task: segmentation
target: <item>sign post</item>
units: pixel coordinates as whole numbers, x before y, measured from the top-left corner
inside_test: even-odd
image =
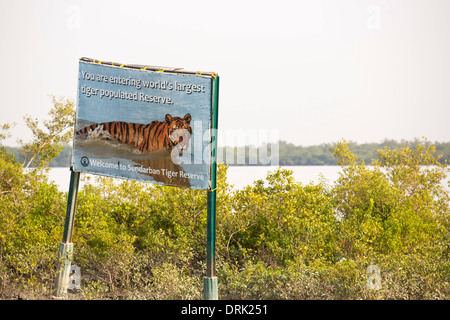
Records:
[[[73,258],[73,245],[72,241],[74,221],[80,174],[79,172],[74,172],[71,167],[71,173],[69,189],[67,209],[66,213],[63,238],[60,244],[58,254],[58,266],[54,288],[53,296],[58,297],[66,295],[69,283],[69,279],[71,267],[71,263]]]
[[[215,77],[213,81],[212,106],[212,121],[211,160],[211,190],[207,190],[207,267],[206,276],[204,279],[204,300],[218,300],[218,285],[215,268],[215,255],[216,233],[216,200],[217,178],[217,138],[218,116],[218,99],[219,77]]]
[[[186,71],[182,69],[139,65],[128,65],[85,58],[79,60],[77,106],[75,123],[70,186],[63,239],[58,252],[59,266],[55,280],[54,295],[57,297],[65,295],[67,291],[73,253],[72,239],[76,204],[80,173],[84,172],[99,175],[165,185],[203,190],[207,190],[207,271],[204,281],[204,299],[218,299],[217,280],[215,269],[217,158],[218,99],[219,85],[219,76],[213,72]]]

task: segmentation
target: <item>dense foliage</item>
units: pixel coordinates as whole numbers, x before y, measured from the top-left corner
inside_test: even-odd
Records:
[[[276,169],[260,180],[240,190],[234,190],[226,181],[227,166],[220,165],[218,170],[217,229],[217,273],[219,281],[219,297],[223,299],[450,299],[450,222],[449,195],[440,184],[447,172],[447,166],[440,163],[434,145],[419,142],[412,148],[405,146],[396,150],[385,148],[378,151],[379,159],[368,166],[354,154],[346,140],[333,145],[332,152],[343,171],[335,185],[317,184],[304,185],[294,180],[290,170]],[[129,181],[83,175],[86,184],[79,192],[74,231],[74,264],[81,268],[81,290],[71,291],[71,299],[202,299],[206,253],[206,196],[205,191],[152,185]],[[47,179],[45,165],[27,171],[4,147],[0,147],[0,297],[40,299],[50,298],[56,267],[56,256],[62,236],[67,196]],[[48,160],[56,155],[62,140],[50,143],[53,148],[38,148],[45,140],[36,138],[27,148],[36,158]],[[368,288],[367,268],[372,265],[379,266],[382,287],[378,290]],[[56,100],[52,111],[63,114],[65,104]],[[71,126],[69,120],[66,126],[52,129],[54,135]],[[5,137],[9,126],[3,125],[0,139]],[[51,136],[49,129],[40,132],[43,137]]]

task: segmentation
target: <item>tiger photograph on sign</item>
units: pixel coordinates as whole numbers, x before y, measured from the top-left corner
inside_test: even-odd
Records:
[[[132,145],[141,151],[146,153],[163,149],[170,152],[175,145],[180,145],[180,155],[188,148],[189,140],[192,130],[190,125],[191,117],[189,113],[182,118],[178,117],[173,117],[167,113],[164,121],[154,120],[146,125],[137,123],[130,123],[119,121],[93,124],[75,132],[76,138],[93,139],[99,139],[108,140],[115,139],[119,142]]]

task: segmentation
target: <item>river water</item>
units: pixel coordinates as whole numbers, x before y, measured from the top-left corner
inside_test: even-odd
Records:
[[[241,189],[259,179],[264,179],[269,171],[275,171],[278,167],[268,166],[229,166],[227,174],[227,181],[234,186],[235,189]],[[339,176],[340,166],[287,166],[283,168],[293,170],[293,177],[298,181],[303,183],[318,182],[322,175],[325,180],[329,183],[333,183]],[[50,179],[56,183],[61,191],[68,191],[70,178],[70,173],[69,168],[51,168],[49,174]],[[89,175],[84,173],[81,175]]]
[[[324,180],[330,185],[331,185],[339,178],[340,166],[286,166],[285,169],[292,170],[295,180],[304,184],[311,183],[309,182],[317,183]],[[269,171],[273,171],[277,169],[277,167],[267,166],[231,166],[228,168],[227,179],[230,184],[234,185],[234,189],[241,189],[259,179],[264,179]],[[70,173],[69,168],[51,168],[49,174],[50,179],[56,183],[61,191],[68,191],[70,178]],[[442,183],[445,188],[450,192],[449,181],[450,183],[450,173]],[[84,173],[81,175],[89,175]]]

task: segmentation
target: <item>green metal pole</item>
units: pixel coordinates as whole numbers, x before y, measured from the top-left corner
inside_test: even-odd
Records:
[[[71,169],[71,175],[69,188],[68,203],[66,213],[65,225],[64,227],[63,242],[68,243],[72,242],[73,233],[74,217],[76,208],[76,204],[80,177],[80,172],[76,172]]]
[[[71,167],[71,173],[68,198],[67,208],[64,228],[63,239],[59,246],[58,257],[58,267],[55,280],[53,295],[58,298],[66,295],[67,293],[69,277],[70,275],[71,263],[73,256],[73,245],[72,241],[74,220],[79,183],[80,173],[72,170]]]
[[[204,279],[204,300],[218,300],[218,283],[216,275],[215,264],[216,227],[216,199],[217,177],[217,139],[218,117],[218,104],[219,82],[219,78],[217,75],[213,80],[212,105],[211,116],[212,120],[211,131],[212,136],[211,169],[211,190],[208,190],[207,195],[207,265],[206,276]]]

